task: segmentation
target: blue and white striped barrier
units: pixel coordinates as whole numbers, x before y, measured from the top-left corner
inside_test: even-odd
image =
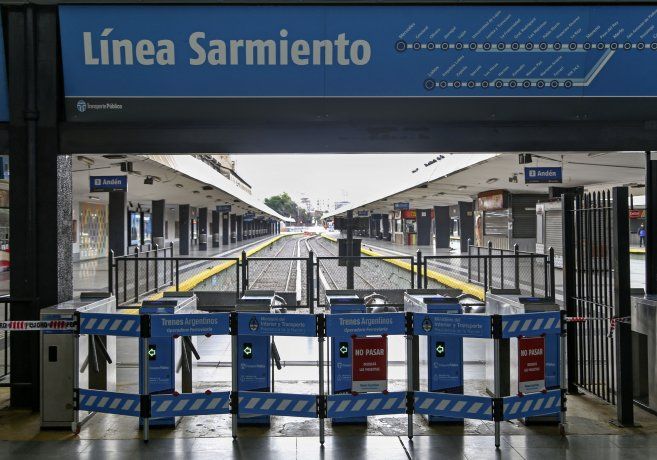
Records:
[[[553,414],[561,412],[561,399],[562,397],[560,389],[547,391],[546,393],[533,393],[520,396],[503,397],[503,420],[509,420],[518,419],[527,417]]]
[[[553,312],[530,313],[513,315],[502,315],[502,338],[508,338],[522,336],[539,336],[543,334],[561,334],[561,313],[557,311]]]
[[[80,313],[80,334],[121,336],[136,337],[140,337],[140,316],[126,314],[104,313]]]
[[[255,392],[241,391],[238,394],[239,404],[238,410],[239,414],[294,416],[299,417],[314,418],[318,418],[317,407],[317,395],[309,395],[278,393]]]
[[[327,417],[334,418],[375,415],[404,414],[407,410],[407,392],[391,392],[386,394],[382,393],[343,394],[331,395],[327,396]]]
[[[97,412],[124,415],[139,417],[140,415],[140,394],[134,394],[111,392],[99,390],[79,389],[78,394],[77,409],[83,411]]]
[[[174,395],[172,394],[155,394],[151,396],[151,417],[155,418],[162,417],[169,417],[220,414],[226,414],[230,413],[230,392],[219,392],[215,393],[186,393]]]
[[[463,418],[485,420],[493,420],[493,405],[492,398],[483,396],[475,396],[428,392],[415,392],[414,409],[415,413],[451,418]]]

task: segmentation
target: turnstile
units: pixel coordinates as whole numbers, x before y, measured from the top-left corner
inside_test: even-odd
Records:
[[[499,345],[499,369],[510,369],[509,373],[501,373],[496,376],[494,362],[495,354],[494,341],[486,341],[485,361],[486,391],[493,396],[502,397],[519,394],[518,339],[501,339]],[[553,299],[521,296],[517,291],[500,291],[496,292],[489,292],[486,297],[486,308],[488,314],[506,315],[554,311],[560,311],[560,307]],[[557,389],[561,387],[559,361],[560,357],[559,348],[559,337],[555,335],[546,335],[544,343],[544,362],[545,390]],[[523,419],[523,423],[560,423],[560,414],[531,417]],[[528,339],[533,337],[527,336],[522,339]]]
[[[463,394],[463,337],[449,336],[428,336],[422,335],[414,343],[412,360],[414,364],[414,369],[418,369],[415,389],[421,391]],[[418,292],[408,291],[404,296],[404,312],[425,313],[463,314],[463,310],[458,299],[437,294],[431,294],[424,290]],[[428,423],[462,423],[463,419],[450,418],[426,415]]]
[[[330,378],[330,394],[343,394],[352,392],[352,362],[351,337],[346,336],[344,337],[331,337],[329,346]],[[366,306],[363,300],[358,295],[340,291],[333,293],[327,290],[326,295],[328,309],[331,314],[350,313],[366,313]],[[358,417],[350,417],[332,418],[332,424],[367,424],[367,416],[360,416]]]
[[[78,339],[68,331],[42,331],[41,336],[41,363],[40,367],[41,377],[41,428],[71,428],[75,422],[74,399],[74,387],[114,391],[116,386],[116,336],[80,335]],[[110,293],[81,293],[79,298],[42,309],[39,316],[42,321],[60,320],[73,321],[76,313],[115,313],[116,300]],[[83,424],[92,414],[88,412],[79,412],[79,419]]]
[[[239,335],[237,339],[237,351],[234,355],[237,359],[237,381],[238,391],[248,391],[269,392],[273,391],[273,367],[274,363],[280,371],[280,363],[273,336],[257,336]],[[277,296],[274,291],[247,291],[238,301],[235,311],[240,312],[254,312],[265,313],[284,312],[284,304],[281,298]],[[270,415],[239,415],[237,419],[238,425],[270,425]],[[251,324],[253,330],[258,329],[257,320],[255,317],[251,320],[257,323]]]
[[[139,354],[139,369],[143,368],[144,360],[147,360],[148,370],[148,394],[154,394],[189,393],[193,392],[192,376],[196,361],[200,359],[196,347],[196,336],[189,337],[151,337],[148,341],[147,355]],[[196,310],[196,298],[193,294],[181,292],[178,297],[168,296],[160,300],[150,301],[144,301],[140,309],[140,313],[153,315],[160,314],[176,314],[191,313]],[[179,417],[150,418],[150,427],[175,427],[179,421]],[[140,393],[145,394],[144,382],[140,377]],[[142,347],[140,342],[140,351]],[[192,359],[193,355],[196,360]]]

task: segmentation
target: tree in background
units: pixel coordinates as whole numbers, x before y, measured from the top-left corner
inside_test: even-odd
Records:
[[[296,225],[312,225],[313,223],[312,215],[303,208],[298,205],[285,191],[281,194],[269,197],[264,200],[265,205],[266,205],[280,214],[286,216],[294,218]]]

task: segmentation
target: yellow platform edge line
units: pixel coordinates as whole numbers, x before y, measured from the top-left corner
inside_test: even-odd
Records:
[[[183,292],[190,291],[199,284],[211,277],[219,273],[228,269],[236,264],[236,261],[232,260],[233,261],[225,261],[211,268],[189,278],[181,283],[180,283],[178,291]],[[250,256],[258,252],[271,245],[282,238],[298,234],[297,232],[293,233],[288,233],[280,234],[247,251],[245,255]],[[173,286],[150,296],[145,300],[158,300],[164,297],[164,292],[172,292],[176,291],[175,286]],[[122,310],[122,313],[131,314],[138,314],[138,309],[136,307],[133,312],[132,309]]]
[[[485,293],[483,288],[470,283],[465,282],[437,272],[434,270],[427,269],[427,277],[436,281],[448,287],[461,290],[463,293],[471,295],[483,301],[485,298]],[[385,262],[392,264],[408,271],[417,272],[410,263],[392,259],[384,259]],[[361,253],[370,256],[379,257],[384,256],[369,249],[362,248]],[[338,242],[335,238],[322,234],[321,236],[329,241]]]
[[[645,248],[630,248],[630,253],[633,254],[645,254]]]

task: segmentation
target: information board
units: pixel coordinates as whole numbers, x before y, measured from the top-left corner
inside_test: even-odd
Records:
[[[352,367],[352,390],[359,393],[370,392],[381,392],[387,390],[387,337],[352,337],[353,358]]]

